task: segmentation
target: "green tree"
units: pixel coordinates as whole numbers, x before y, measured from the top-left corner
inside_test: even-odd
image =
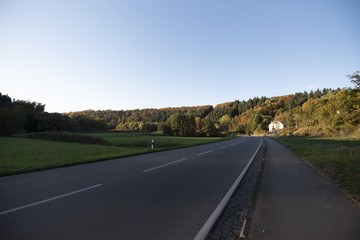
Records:
[[[208,117],[207,117],[203,120],[202,127],[202,131],[201,131],[205,136],[210,137],[217,136],[218,134],[217,130],[215,126],[215,122],[213,121]]]
[[[12,103],[12,102],[11,98],[7,95],[2,95],[0,91],[0,107],[11,107]]]
[[[9,136],[13,134],[23,130],[23,127],[26,121],[26,118],[24,113],[22,107],[18,106],[13,106],[15,107],[1,107],[0,110],[0,135],[5,136]]]
[[[357,71],[355,72],[351,75],[347,75],[347,76],[356,87],[358,89],[360,89],[360,71]]]
[[[269,116],[263,116],[262,119],[261,126],[261,130],[266,131],[268,131],[269,125],[271,122],[272,118]]]
[[[196,123],[195,118],[193,115],[189,115],[178,113],[171,115],[167,121],[167,125],[169,126],[169,132],[171,135],[180,136],[195,136],[196,132]]]
[[[231,120],[230,116],[226,114],[227,115],[223,115],[220,119],[219,121],[220,125],[220,130],[228,132],[227,131],[229,130],[231,122]]]
[[[28,132],[32,132],[36,131],[36,127],[35,116],[40,113],[44,112],[46,106],[40,103],[27,101],[20,100],[16,100],[18,101],[14,101],[13,104],[14,106],[18,106],[22,108],[24,113],[26,117],[26,121],[24,124],[24,129]]]

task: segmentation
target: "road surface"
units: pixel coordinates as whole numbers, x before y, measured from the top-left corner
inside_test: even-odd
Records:
[[[339,189],[329,182],[313,168],[306,164],[302,159],[295,155],[285,147],[269,138],[266,138],[267,149],[265,155],[264,173],[260,188],[259,196],[256,202],[256,207],[251,225],[251,229],[249,239],[254,240],[290,239],[295,240],[311,239],[324,240],[336,240],[341,239],[352,240],[356,240],[360,239],[360,211]]]
[[[246,164],[251,159],[261,142],[261,138],[243,138],[187,148],[118,159],[51,170],[18,175],[0,178],[0,239],[158,239],[193,239],[202,227],[227,192]]]

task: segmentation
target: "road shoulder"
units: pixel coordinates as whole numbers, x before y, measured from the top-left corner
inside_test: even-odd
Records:
[[[280,144],[266,137],[267,149],[265,155],[265,161],[263,175],[255,205],[256,205],[254,212],[250,214],[251,222],[249,239],[350,239],[360,239],[360,231],[358,224],[360,221],[360,211],[339,189],[329,182],[320,174],[314,169],[297,156]]]

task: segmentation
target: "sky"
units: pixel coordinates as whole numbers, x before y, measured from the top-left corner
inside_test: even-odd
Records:
[[[38,0],[0,0],[0,92],[15,99],[28,100],[44,104],[47,112],[66,112],[86,110],[120,110],[209,105],[264,96],[272,97],[325,88],[354,87],[346,76],[360,70],[360,2],[356,0],[212,0],[127,0],[108,1],[104,0],[64,0],[60,1]]]

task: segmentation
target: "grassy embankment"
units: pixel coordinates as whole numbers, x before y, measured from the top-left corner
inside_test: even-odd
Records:
[[[139,135],[116,133],[96,133],[91,135],[97,137],[104,138],[106,145],[77,143],[71,142],[56,141],[33,139],[14,137],[0,137],[0,176],[8,175],[67,166],[115,158],[141,154],[151,152],[151,140],[154,139],[155,143],[155,150],[158,151],[207,143],[221,140],[221,138],[192,138],[178,137],[156,136]]]
[[[359,201],[360,201],[360,140],[355,140],[343,138],[302,138],[282,137],[275,139],[279,142],[286,146],[291,150],[315,166],[333,181],[345,189]]]

